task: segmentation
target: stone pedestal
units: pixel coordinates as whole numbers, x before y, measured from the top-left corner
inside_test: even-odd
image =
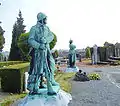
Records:
[[[65,72],[78,72],[79,70],[79,68],[77,67],[73,68],[67,67],[69,68],[66,68]]]
[[[24,98],[18,103],[18,106],[68,106],[68,104],[72,99],[71,95],[67,93],[60,89],[59,88],[61,87],[56,86],[55,85],[54,90],[58,90],[58,91],[57,95],[49,96],[47,94],[47,90],[43,89],[43,93],[40,95],[28,95]]]
[[[47,93],[47,88],[39,89],[39,92],[41,93],[34,95],[29,95],[29,94],[24,98],[17,103],[14,103],[18,105],[16,106],[68,106],[68,104],[72,98],[70,94],[65,92],[66,91],[61,90],[60,87],[61,86],[53,86],[54,91],[57,92],[57,95],[49,96]],[[26,92],[30,92],[27,90],[27,84],[28,74],[26,71],[25,76],[25,84]]]
[[[24,82],[25,86],[25,92],[29,93],[27,92],[29,92],[27,89],[27,84],[28,76],[29,76],[28,72],[25,72],[25,84]]]

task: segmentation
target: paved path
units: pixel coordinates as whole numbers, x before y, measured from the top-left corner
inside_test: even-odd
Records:
[[[9,95],[11,94],[3,92],[2,93],[1,86],[1,82],[0,84],[0,104],[1,102],[1,101]],[[0,78],[0,80],[1,80],[1,79]]]
[[[0,102],[10,94],[6,93],[0,92]]]
[[[120,84],[119,86],[120,78],[119,74],[120,70],[120,67],[105,67],[99,68],[81,67],[82,70],[87,72],[98,71],[103,71],[101,72],[100,73],[102,77],[102,80],[96,81],[80,82],[71,81],[72,83],[72,95],[73,99],[69,105],[70,106],[120,106]]]

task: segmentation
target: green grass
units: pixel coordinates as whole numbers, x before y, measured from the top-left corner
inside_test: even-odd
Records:
[[[72,77],[76,74],[72,72],[73,73],[65,73],[59,72],[61,73],[57,73],[56,77],[55,75],[55,79],[60,85],[61,89],[65,91],[70,93],[71,91],[71,83],[69,82],[71,77]]]
[[[71,91],[71,83],[69,82],[71,77],[73,77],[75,73],[67,73],[57,72],[55,76],[55,80],[60,84],[61,89],[65,91],[70,93]],[[13,94],[6,97],[6,98],[1,101],[0,102],[0,106],[10,106],[10,104],[11,104],[17,100],[21,98],[23,98],[28,94],[22,93],[24,94]]]
[[[84,58],[86,59],[82,59],[82,62],[87,63],[91,63],[91,59]]]
[[[21,98],[24,98],[26,95],[26,93],[22,93],[24,94],[13,94],[8,96],[4,99],[1,101],[0,102],[0,106],[10,106],[10,104],[11,104],[17,100]]]

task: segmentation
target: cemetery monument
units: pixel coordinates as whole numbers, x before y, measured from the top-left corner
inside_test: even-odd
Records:
[[[92,64],[97,64],[98,58],[97,53],[98,55],[97,50],[98,48],[96,44],[93,46],[93,47],[92,60]]]
[[[67,106],[70,100],[72,99],[70,94],[67,93],[60,89],[59,83],[56,82],[54,78],[54,71],[56,70],[55,63],[50,50],[49,44],[54,38],[54,36],[50,30],[46,25],[47,17],[46,15],[40,12],[37,16],[37,24],[31,28],[30,33],[28,40],[29,45],[31,46],[30,53],[32,57],[30,65],[30,68],[28,72],[29,76],[28,75],[27,86],[28,91],[29,89],[29,94],[22,100],[21,101],[18,106]],[[46,79],[46,82],[43,81],[43,77],[47,78]]]
[[[70,40],[69,43],[69,49],[68,60],[69,58],[68,66],[66,70],[66,72],[77,72],[79,70],[77,66],[76,65],[76,49],[75,51],[76,47],[73,43],[73,40]]]

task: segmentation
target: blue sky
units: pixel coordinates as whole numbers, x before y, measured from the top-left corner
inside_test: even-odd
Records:
[[[35,25],[36,23],[36,17],[37,13],[42,12],[44,12],[48,17],[48,25],[53,32],[57,35],[58,41],[55,47],[55,49],[68,49],[68,43],[70,38],[73,39],[74,43],[77,47],[77,49],[84,48],[87,46],[92,46],[95,44],[99,45],[97,46],[102,46],[105,41],[107,41],[113,43],[120,42],[120,0],[0,0],[1,3],[2,1],[2,5],[0,7],[0,19],[2,22],[2,26],[5,31],[6,31],[4,35],[5,37],[6,42],[5,44],[4,51],[7,50],[9,51],[11,45],[12,33],[13,25],[15,22],[18,15],[19,9],[22,11],[23,16],[26,27],[27,32],[30,30],[31,26]]]

